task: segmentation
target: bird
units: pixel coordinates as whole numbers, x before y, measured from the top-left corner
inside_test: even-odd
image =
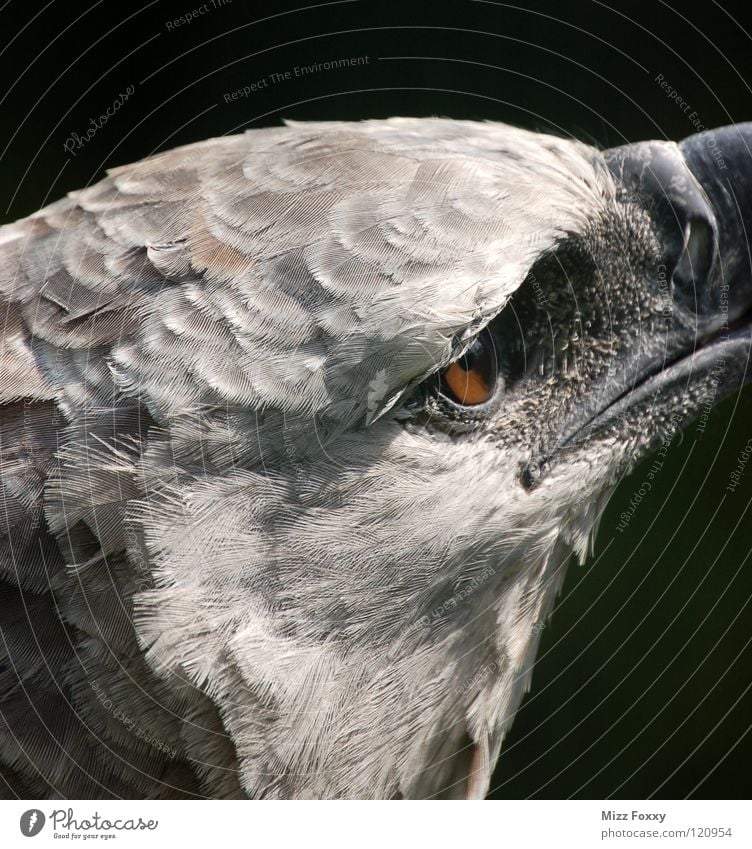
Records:
[[[104,179],[0,229],[0,792],[10,798],[478,799],[487,795],[504,736],[530,683],[539,637],[571,559],[583,560],[592,549],[599,519],[620,478],[684,426],[746,383],[751,342],[752,277],[745,229],[752,221],[752,122],[704,131],[680,141],[640,141],[609,148],[492,121],[398,117],[381,120],[292,122],[191,144],[110,170]]]

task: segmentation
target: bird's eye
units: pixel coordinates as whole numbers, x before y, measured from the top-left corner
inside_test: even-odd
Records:
[[[456,403],[465,406],[477,406],[490,400],[494,393],[498,378],[498,369],[496,352],[491,334],[485,329],[475,340],[463,356],[448,366],[441,374],[441,388],[443,393]]]

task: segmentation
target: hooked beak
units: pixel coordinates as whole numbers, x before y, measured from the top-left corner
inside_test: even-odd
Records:
[[[665,246],[665,272],[671,284],[671,297],[688,330],[674,352],[661,363],[654,363],[564,443],[572,446],[614,426],[620,418],[648,407],[658,417],[673,407],[681,406],[684,425],[698,416],[710,397],[712,407],[752,379],[748,365],[752,348],[752,121],[692,135],[678,145],[662,142],[642,142],[605,151],[605,159],[620,186],[640,199],[652,212]]]

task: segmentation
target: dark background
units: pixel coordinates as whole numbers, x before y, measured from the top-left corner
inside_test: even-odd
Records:
[[[697,123],[709,127],[752,118],[752,12],[724,3],[598,2],[508,4],[459,0],[445,4],[351,0],[305,6],[216,1],[197,20],[170,28],[167,23],[203,5],[196,2],[134,4],[61,2],[31,4],[10,0],[0,6],[0,222],[18,218],[102,176],[104,169],[183,143],[294,119],[355,119],[403,114],[498,120],[575,137],[603,147],[646,138],[679,139],[695,131]],[[492,784],[494,797],[749,797],[750,791],[752,700],[752,565],[746,561],[752,548],[752,464],[733,493],[724,491],[752,432],[752,390],[719,406],[704,432],[692,424],[672,444],[662,471],[624,534],[617,530],[619,516],[644,478],[644,466],[623,483],[603,520],[596,555],[585,567],[572,567],[552,620],[545,631],[531,691],[517,717]],[[292,78],[227,104],[224,95],[276,73],[327,60],[368,55],[368,64]],[[129,85],[135,89],[120,110],[72,157],[63,146],[73,132],[81,136]],[[679,92],[694,120],[655,81],[659,74]]]

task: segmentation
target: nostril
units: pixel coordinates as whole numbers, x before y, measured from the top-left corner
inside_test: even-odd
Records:
[[[692,219],[685,227],[685,243],[683,251],[673,275],[681,280],[690,281],[701,279],[708,266],[707,256],[712,255],[713,241],[713,235],[710,226],[701,219]]]
[[[712,272],[715,261],[717,239],[712,225],[705,217],[693,217],[687,221],[684,230],[684,243],[682,252],[676,265],[672,277],[676,297],[694,312],[703,313],[713,309],[712,286]]]
[[[670,279],[674,303],[686,312],[705,317],[715,314],[719,305],[720,293],[720,276],[716,272],[716,258],[719,254],[719,231],[716,211],[703,186],[685,160],[687,151],[669,143],[644,142],[606,151],[604,156],[611,171],[626,194],[644,207],[653,220],[661,247],[662,262]]]

